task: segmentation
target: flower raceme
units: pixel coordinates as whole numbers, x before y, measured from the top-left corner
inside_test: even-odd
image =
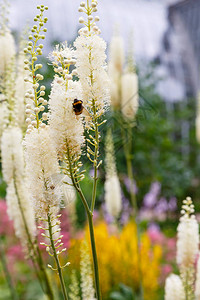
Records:
[[[77,118],[73,110],[73,105],[74,99],[82,99],[82,88],[80,82],[72,80],[74,72],[70,73],[69,68],[71,64],[74,64],[73,52],[67,46],[65,43],[61,49],[58,48],[52,53],[54,69],[58,74],[55,77],[52,86],[49,103],[49,119],[50,133],[54,144],[61,160],[68,150],[70,157],[79,157],[81,153],[81,149],[84,143],[83,130],[84,132],[82,117]]]
[[[125,66],[124,65],[125,60],[124,55],[123,39],[120,35],[115,33],[111,41],[110,45],[108,69],[110,78],[111,100],[112,107],[115,109],[121,109],[122,114],[125,120],[129,122],[134,120],[139,106],[138,88],[138,77],[136,73],[135,66],[133,59],[132,48],[127,59]]]
[[[113,108],[120,108],[121,98],[121,78],[123,71],[124,63],[125,59],[124,54],[124,46],[122,37],[118,34],[115,34],[110,41],[109,54],[108,72],[110,80],[110,84],[111,102]]]
[[[194,215],[193,216],[194,210],[194,206],[192,202],[190,197],[187,197],[183,202],[181,213],[182,213],[182,218],[181,216],[180,221],[177,229],[178,233],[177,248],[177,262],[180,267],[180,269],[184,269],[183,270],[188,268],[193,267],[194,264],[198,253],[199,243],[199,227],[196,219]]]
[[[15,56],[15,46],[14,39],[9,29],[5,27],[4,32],[5,33],[0,32],[0,73],[1,75],[6,72],[7,67]]]
[[[118,217],[121,210],[122,205],[121,192],[119,179],[117,175],[116,165],[115,161],[114,152],[114,147],[112,135],[110,129],[107,133],[106,139],[106,143],[105,147],[106,151],[106,160],[105,158],[106,166],[106,171],[105,192],[105,198],[106,208],[109,214],[114,217],[116,218]]]
[[[57,155],[55,149],[52,144],[52,141],[49,134],[49,128],[48,127],[44,128],[34,128],[30,133],[26,135],[24,142],[25,146],[26,167],[27,173],[27,177],[29,185],[29,189],[31,192],[32,199],[34,206],[36,217],[41,217],[46,218],[49,208],[49,207],[53,207],[55,214],[58,212],[59,208],[60,199],[60,195],[59,188],[55,188],[52,182],[52,176],[59,173],[59,165],[57,159]]]
[[[180,277],[172,274],[167,278],[165,286],[165,299],[179,299],[181,300],[186,298],[190,300],[194,299],[198,299],[199,295],[199,290],[197,285],[199,281],[199,263],[198,261],[197,272],[195,272],[195,264],[196,260],[199,250],[199,226],[195,217],[194,212],[194,206],[190,197],[187,197],[183,202],[181,213],[182,215],[177,229],[178,233],[177,240],[177,249],[176,260],[179,267],[180,273]],[[194,284],[196,278],[196,286]]]
[[[96,33],[82,30],[79,37],[76,40],[74,44],[76,48],[76,53],[77,59],[76,63],[77,73],[81,83],[83,91],[83,100],[84,104],[92,115],[95,107],[96,110],[96,114],[100,116],[105,110],[108,107],[110,99],[109,90],[109,83],[108,76],[105,70],[106,62],[105,64],[106,54],[105,56],[106,45],[102,38],[96,35]]]
[[[58,270],[64,297],[67,300],[67,295],[58,256],[62,251],[57,251],[55,246],[57,242],[53,235],[57,225],[56,216],[59,210],[60,198],[60,191],[52,181],[53,176],[60,173],[58,158],[63,172],[70,177],[71,182],[79,193],[86,209],[90,226],[92,226],[92,213],[94,209],[96,196],[97,169],[100,164],[99,157],[99,127],[102,123],[99,119],[109,105],[109,86],[107,74],[105,70],[106,62],[106,57],[105,53],[106,45],[103,39],[99,37],[100,31],[95,23],[99,20],[97,16],[93,18],[92,13],[97,11],[97,2],[92,0],[90,5],[82,2],[78,11],[85,11],[87,15],[87,26],[79,31],[79,36],[74,43],[75,49],[71,49],[66,43],[56,47],[51,56],[55,74],[50,96],[48,113],[44,112],[47,102],[44,98],[46,88],[38,83],[44,78],[38,71],[42,66],[36,63],[38,55],[42,54],[43,45],[37,42],[44,37],[41,31],[47,32],[43,27],[46,20],[43,15],[44,6],[37,6],[40,11],[35,20],[39,24],[33,26],[28,45],[23,52],[30,55],[30,59],[25,59],[25,68],[30,74],[25,78],[25,82],[30,82],[32,86],[25,95],[27,100],[26,110],[27,116],[26,120],[28,127],[24,142],[26,154],[26,160],[27,176],[37,218],[39,217],[48,224],[42,227],[46,232],[42,235],[50,238],[50,244],[45,244],[50,255],[54,256],[57,268],[49,267],[54,270]],[[77,115],[73,105],[75,100],[79,100],[88,111],[89,117],[85,122],[91,132],[87,141],[91,145],[87,147],[87,155],[93,163],[94,169],[94,181],[91,210],[82,193],[79,183],[84,177],[83,170],[79,172],[81,165],[80,159],[82,147],[84,143],[84,137],[83,116]],[[94,234],[91,227],[91,239],[95,269],[96,298],[101,299],[100,294],[96,253],[94,241]],[[74,76],[79,77],[78,82]]]
[[[183,284],[180,277],[178,275],[172,274],[167,278],[166,282],[165,291],[165,300],[185,300],[185,293],[184,289]]]
[[[81,16],[78,21],[86,26],[79,30],[79,38],[78,36],[74,43],[75,48],[76,64],[75,63],[77,74],[81,83],[83,92],[83,102],[86,107],[91,115],[92,123],[96,122],[96,118],[100,117],[103,114],[110,103],[109,82],[107,73],[105,69],[106,65],[106,56],[105,52],[106,48],[106,44],[103,39],[99,36],[100,30],[96,24],[99,20],[98,16],[93,17],[93,13],[97,11],[97,2],[92,0],[91,5],[81,2],[82,6],[78,7],[80,12],[85,12],[87,16],[87,21]]]
[[[16,127],[9,127],[3,132],[2,139],[1,151],[2,157],[2,165],[3,177],[7,184],[7,193],[6,197],[9,217],[14,221],[14,225],[16,234],[20,239],[23,245],[25,245],[27,241],[27,233],[25,229],[23,217],[27,220],[27,225],[30,236],[33,239],[36,233],[35,218],[30,195],[25,174],[24,156],[22,144],[22,133],[20,129]]]

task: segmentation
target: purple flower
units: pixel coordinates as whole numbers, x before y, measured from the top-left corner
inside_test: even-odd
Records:
[[[171,211],[175,211],[177,208],[177,201],[176,197],[172,197],[172,199],[171,197],[168,203],[168,209]]]
[[[158,214],[160,214],[164,213],[168,211],[168,203],[166,199],[167,198],[162,197],[158,202],[155,208],[155,212]]]
[[[148,208],[153,208],[157,201],[157,199],[161,191],[161,184],[159,182],[155,182],[151,184],[150,190],[144,197],[143,204]]]
[[[131,180],[128,178],[130,177],[124,176],[124,183],[126,187],[128,192],[130,193],[131,192],[135,194],[137,194],[137,193],[138,190],[135,182],[134,179],[132,183]]]

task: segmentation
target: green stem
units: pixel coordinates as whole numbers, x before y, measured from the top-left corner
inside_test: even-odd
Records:
[[[93,163],[94,168],[94,172],[93,187],[92,195],[91,210],[93,213],[95,206],[96,194],[97,184],[98,176],[97,178],[98,162],[98,158],[99,140],[99,136],[97,120],[95,118],[95,138],[96,142],[95,144],[94,161],[94,165]],[[96,116],[96,113],[95,104],[93,105],[93,109],[95,113]]]
[[[7,265],[5,254],[5,252],[1,243],[0,248],[0,257],[2,264],[2,265],[4,272],[7,283],[10,290],[10,294],[11,294],[13,300],[18,300],[18,297],[14,287],[13,284],[9,271]]]
[[[93,217],[92,213],[88,214],[87,213],[89,226],[90,236],[91,246],[92,250],[93,262],[95,282],[96,292],[97,300],[101,300],[100,284],[99,279],[98,261],[97,256],[95,241],[94,231],[93,224]]]
[[[57,269],[60,281],[63,294],[64,299],[67,300],[69,299],[68,296],[62,272],[62,270],[59,259],[54,243],[52,227],[51,220],[51,215],[52,214],[48,213],[48,218],[49,234],[50,238],[51,246],[53,253],[54,258],[57,266]]]
[[[14,173],[13,180],[19,207],[27,236],[28,240],[28,244],[31,249],[29,252],[33,251],[33,255],[30,255],[36,274],[40,284],[43,291],[48,297],[50,300],[54,300],[54,297],[52,289],[47,275],[45,270],[43,260],[37,244],[37,247],[36,245],[39,256],[37,254],[35,250],[35,246],[32,240],[28,227],[24,213],[21,203],[20,198],[18,192],[15,176],[15,171]],[[36,265],[36,261],[41,272],[46,285],[46,292],[44,289],[42,281],[41,276],[38,271]]]
[[[93,214],[89,207],[84,205],[85,206],[88,220],[90,235],[90,239],[92,251],[93,261],[93,267],[94,271],[95,283],[96,292],[97,300],[101,300],[100,284],[99,279],[99,275],[98,264],[96,248],[95,241],[93,223]],[[74,186],[78,192],[83,203],[87,203],[87,202],[79,185],[78,184]]]
[[[54,296],[52,288],[49,281],[48,274],[46,272],[44,263],[41,252],[37,243],[36,242],[36,247],[38,255],[37,258],[38,256],[38,263],[41,269],[41,271],[43,274],[44,281],[46,286],[46,292],[49,298],[49,299],[54,300]]]
[[[89,225],[90,237],[92,251],[93,261],[93,268],[94,272],[95,284],[97,300],[101,300],[100,284],[99,279],[98,263],[96,250],[94,233],[93,224],[93,213],[90,209],[84,195],[78,182],[75,180],[73,172],[71,159],[70,154],[68,149],[67,154],[67,159],[69,163],[69,170],[71,179],[74,186],[78,193],[85,208],[87,215]]]
[[[188,285],[188,271],[186,271],[186,281],[185,285],[186,299],[184,300],[189,300],[189,296]]]

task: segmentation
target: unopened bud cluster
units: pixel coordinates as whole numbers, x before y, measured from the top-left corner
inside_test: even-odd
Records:
[[[71,68],[75,65],[76,61],[74,54],[74,50],[67,46],[67,43],[65,43],[60,46],[61,45],[57,45],[54,51],[52,52],[51,56],[52,62],[53,60],[53,65],[55,73],[59,76],[57,79],[58,83],[62,83],[62,82],[61,78],[59,80],[59,77],[62,77],[64,80],[65,81],[72,80],[73,76],[73,75],[77,75],[75,68],[71,73]]]
[[[181,211],[182,216],[183,214],[182,218],[190,218],[194,216],[192,215],[195,211],[194,209],[194,205],[192,201],[191,197],[186,197],[185,201],[184,199],[183,202],[183,203]]]
[[[40,127],[44,128],[46,124],[41,121],[46,121],[48,117],[47,113],[43,112],[45,109],[45,105],[47,105],[47,101],[43,98],[45,95],[45,85],[40,86],[39,82],[43,80],[43,75],[38,72],[42,67],[42,64],[36,63],[39,55],[42,55],[43,43],[38,43],[40,39],[45,39],[44,33],[48,31],[44,26],[48,19],[45,17],[43,17],[44,10],[49,9],[43,5],[40,6],[37,6],[37,8],[40,12],[33,20],[39,24],[33,26],[31,30],[31,34],[29,36],[29,41],[27,47],[23,49],[25,54],[29,54],[31,56],[30,60],[26,59],[24,61],[24,69],[31,74],[24,78],[24,81],[32,83],[32,89],[28,90],[25,96],[27,105],[26,106],[26,115],[27,113],[26,123],[28,124],[27,133],[30,133],[34,127],[38,128]],[[42,117],[39,117],[40,111],[41,113]]]
[[[80,17],[79,19],[79,23],[85,25],[85,27],[84,27],[79,30],[79,34],[82,34],[87,35],[92,33],[97,34],[101,34],[101,32],[97,25],[95,24],[101,19],[97,16],[93,17],[92,14],[92,13],[97,12],[97,4],[98,4],[96,0],[93,0],[90,5],[88,5],[84,2],[81,2],[78,11],[80,12],[84,12],[87,16],[85,20],[83,17]]]

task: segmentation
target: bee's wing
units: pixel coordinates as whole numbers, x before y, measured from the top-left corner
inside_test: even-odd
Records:
[[[83,115],[86,117],[91,118],[90,114],[86,108],[84,106],[83,109]]]
[[[61,174],[54,174],[51,176],[51,180],[55,187],[55,189],[59,189],[59,193],[61,197],[61,207],[64,207],[70,203],[76,200],[76,192],[72,184],[71,180],[67,175]]]

